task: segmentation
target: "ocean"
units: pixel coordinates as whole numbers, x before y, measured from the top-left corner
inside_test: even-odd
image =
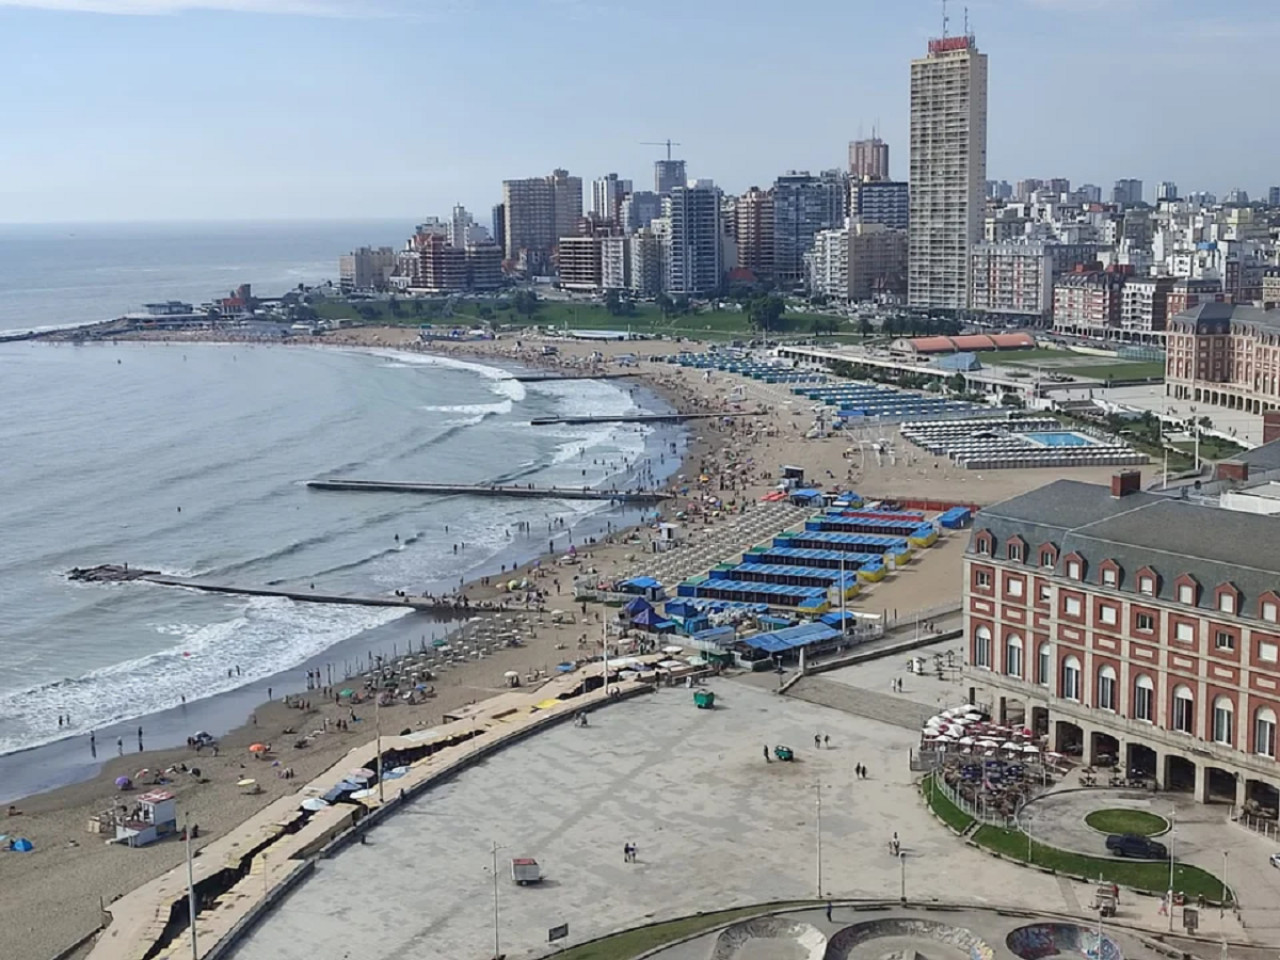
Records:
[[[295,585],[345,593],[440,592],[546,552],[551,537],[559,550],[614,525],[643,520],[643,511],[596,502],[533,501],[312,491],[304,481],[320,477],[466,482],[506,480],[540,484],[628,484],[637,467],[663,478],[677,467],[669,444],[683,450],[683,431],[631,425],[529,427],[532,417],[668,409],[659,397],[616,381],[517,383],[493,366],[407,353],[282,346],[143,343],[71,344],[0,343],[0,440],[5,526],[0,542],[0,790],[4,800],[92,774],[97,764],[85,748],[89,730],[105,745],[145,721],[149,748],[178,743],[193,729],[225,730],[240,723],[267,692],[301,689],[305,668],[341,671],[372,653],[401,652],[446,631],[448,625],[396,609],[296,604],[286,600],[213,595],[153,585],[72,583],[65,576],[72,567],[114,562],[248,585]],[[51,309],[39,319],[62,322],[68,315]],[[117,298],[149,299],[132,287]],[[194,296],[175,289],[158,296]]]
[[[225,295],[241,283],[251,283],[256,294],[278,296],[300,283],[311,284],[337,279],[338,256],[360,245],[400,247],[413,228],[409,221],[367,221],[75,224],[0,224],[0,333],[103,321],[139,309],[142,303],[172,299],[200,303]]]

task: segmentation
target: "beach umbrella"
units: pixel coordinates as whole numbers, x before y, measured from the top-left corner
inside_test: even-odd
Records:
[[[1022,749],[1022,753],[1030,755],[1039,753],[1039,748],[1032,744],[1025,744]]]
[[[315,797],[302,801],[300,805],[300,809],[314,812],[326,808],[331,805],[321,798]]]
[[[959,739],[958,743],[964,746],[972,746],[976,742],[973,737],[968,736],[964,736]]]
[[[398,767],[384,773],[383,780],[394,780],[404,777],[408,772],[408,767]]]
[[[1021,750],[1020,745],[1012,741],[1007,741],[1000,747],[1004,750],[1017,751]]]
[[[351,795],[351,799],[356,800],[361,800],[376,795],[377,790],[366,788],[355,791]]]
[[[352,780],[367,779],[371,779],[375,775],[374,771],[367,768],[360,768],[350,772],[347,777]]]
[[[573,663],[565,662],[557,664],[557,670],[560,672],[565,673],[573,671],[575,668]]]
[[[676,645],[669,645],[662,648],[662,653],[674,655],[683,652],[683,647]]]
[[[128,776],[120,776],[115,779],[115,784],[119,789],[124,790],[129,788],[132,786],[132,782]]]
[[[346,778],[338,783],[334,788],[335,791],[350,792],[361,789],[365,784]]]
[[[10,842],[10,850],[17,852],[32,852],[34,847],[31,841],[26,838],[19,838]]]
[[[254,743],[248,748],[249,752],[258,754],[265,753],[267,749],[266,745],[259,743]]]

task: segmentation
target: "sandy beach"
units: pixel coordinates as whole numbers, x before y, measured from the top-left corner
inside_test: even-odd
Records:
[[[95,778],[16,802],[20,815],[5,820],[6,832],[31,838],[35,853],[0,855],[0,958],[51,959],[102,923],[101,906],[181,862],[182,844],[164,841],[142,849],[117,848],[85,830],[90,817],[121,801],[114,779],[185,764],[200,767],[201,778],[182,772],[167,775],[181,814],[200,826],[200,843],[217,836],[329,766],[374,735],[372,704],[351,706],[318,689],[287,704],[278,700],[258,706],[250,720],[221,739],[218,756],[186,748],[128,753],[138,745],[125,739],[125,756],[117,758],[115,742],[97,744],[109,759]],[[1073,471],[967,471],[899,443],[897,462],[880,465],[850,450],[848,436],[804,440],[812,418],[805,403],[781,387],[649,361],[679,349],[672,342],[557,342],[559,356],[543,357],[540,342],[519,334],[485,342],[420,344],[415,329],[365,328],[338,332],[322,340],[327,346],[415,350],[480,361],[566,368],[585,375],[620,371],[610,358],[625,353],[642,358],[629,372],[686,412],[760,409],[762,415],[698,422],[682,471],[691,490],[663,505],[664,518],[685,510],[680,535],[687,545],[714,544],[728,558],[763,537],[744,543],[743,515],[794,522],[778,508],[761,506],[758,498],[776,485],[779,464],[802,464],[816,483],[847,488],[875,498],[933,498],[986,505],[1066,475],[1103,483],[1114,468]],[[544,608],[564,611],[570,619],[559,625],[518,603],[503,614],[522,643],[445,667],[431,683],[434,695],[417,705],[400,701],[380,712],[383,733],[433,726],[448,711],[502,691],[508,670],[527,678],[552,670],[557,662],[597,653],[605,608],[572,602],[574,575],[611,579],[644,571],[652,529],[621,530],[579,546],[577,565],[562,566],[550,555],[502,578],[525,579],[544,594]],[[851,609],[871,612],[924,610],[959,598],[963,534],[948,538],[851,603]],[[463,590],[472,603],[511,599],[492,585],[474,581]],[[247,747],[258,742],[271,744],[278,764],[254,759]],[[256,780],[262,791],[252,794],[235,784],[247,776]],[[304,749],[292,746],[298,735],[318,732]],[[718,510],[694,494],[712,495],[724,501]],[[365,678],[355,676],[337,687],[359,687]],[[295,781],[279,775],[291,767]]]

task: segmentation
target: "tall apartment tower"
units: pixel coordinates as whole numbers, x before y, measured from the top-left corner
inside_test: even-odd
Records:
[[[931,40],[927,56],[911,62],[910,189],[908,305],[923,308],[962,310],[967,306],[969,247],[983,239],[987,153],[987,56],[978,52],[975,39],[969,35]]]
[[[674,294],[699,295],[712,293],[721,286],[724,270],[722,254],[722,192],[709,180],[698,180],[687,185],[673,187],[665,205],[670,231],[667,243],[667,290]]]
[[[1144,185],[1142,180],[1125,178],[1115,181],[1112,192],[1112,202],[1118,205],[1127,206],[1143,203]]]
[[[677,186],[685,186],[687,181],[685,160],[660,159],[654,162],[655,186],[655,192],[661,196],[665,197],[670,195],[673,188]]]
[[[848,190],[847,177],[837,170],[830,170],[814,176],[806,172],[792,171],[776,179],[773,189],[773,247],[774,251],[773,278],[780,289],[789,290],[805,284],[807,276],[804,257],[812,249],[815,235],[820,231],[840,227],[848,213]]]
[[[505,253],[508,260],[515,261],[518,268],[530,272],[548,272],[553,263],[559,237],[575,235],[583,210],[582,180],[558,168],[546,177],[503,181],[503,201]]]
[[[623,199],[632,192],[632,181],[628,179],[620,179],[616,173],[610,173],[592,182],[592,211],[599,219],[619,223]]]
[[[750,270],[759,279],[770,279],[773,274],[774,247],[773,242],[774,215],[772,191],[753,186],[737,199],[735,207],[735,234],[737,245],[737,267]]]
[[[851,179],[857,182],[868,180],[876,181],[889,179],[889,145],[879,138],[874,136],[870,139],[857,140],[849,142],[849,174]]]

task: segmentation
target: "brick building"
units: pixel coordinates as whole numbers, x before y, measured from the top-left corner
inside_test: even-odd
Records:
[[[1166,395],[1207,405],[1259,414],[1280,408],[1280,310],[1266,310],[1251,306],[1207,302],[1170,319],[1166,338]]]
[[[1280,518],[1241,513],[1141,491],[1137,472],[1116,475],[1110,487],[1063,480],[984,509],[976,516],[965,560],[964,618],[968,649],[966,676],[976,702],[989,703],[994,715],[1048,736],[1049,747],[1096,764],[1112,757],[1121,768],[1153,778],[1161,789],[1192,790],[1200,801],[1251,802],[1273,812],[1277,807],[1276,723],[1280,710],[1280,553],[1271,546],[1280,536]]]

